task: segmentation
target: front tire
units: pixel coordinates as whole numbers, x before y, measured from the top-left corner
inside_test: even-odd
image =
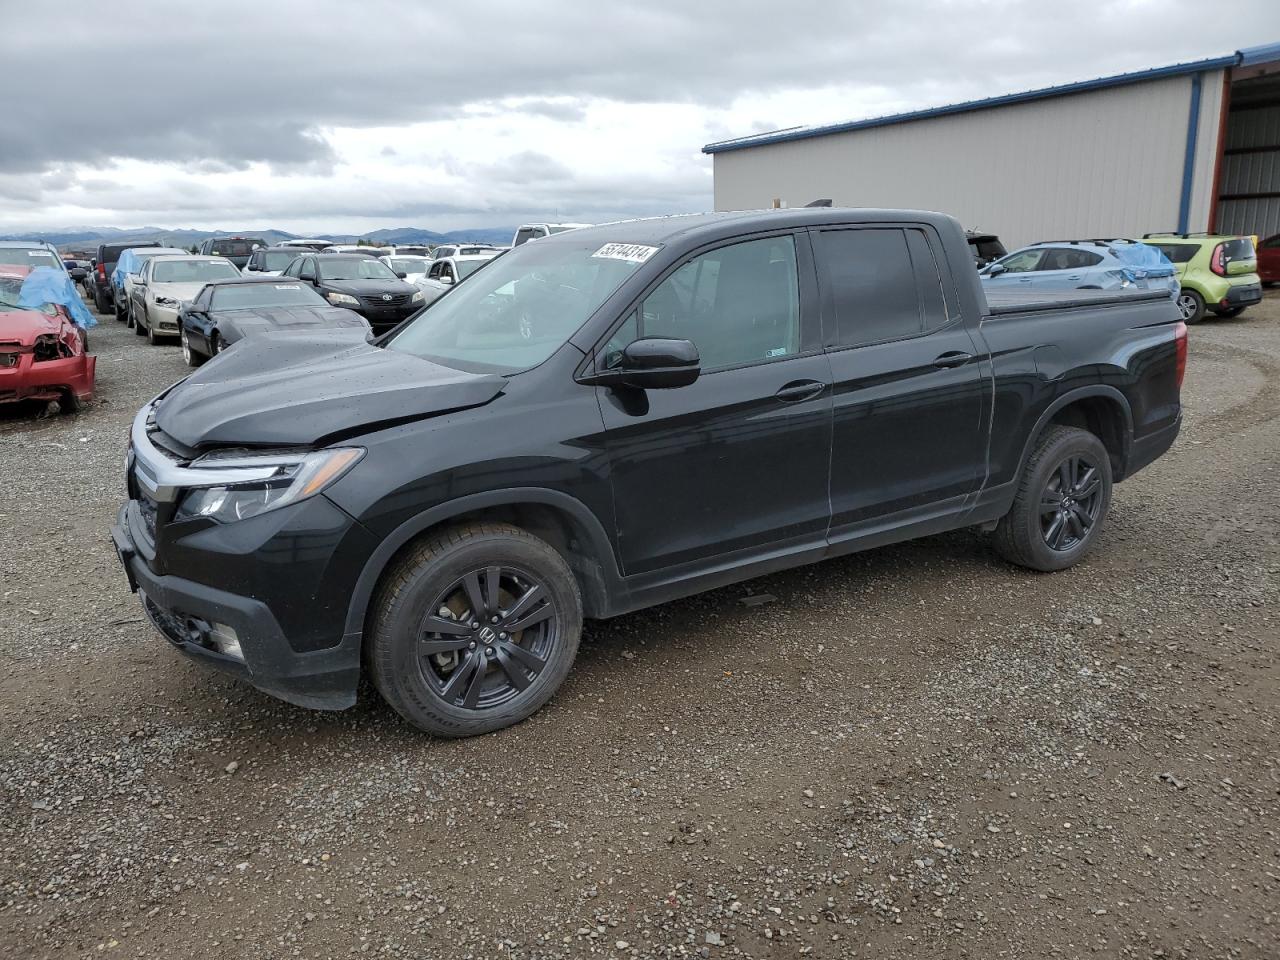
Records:
[[[564,558],[553,547],[516,526],[479,521],[443,530],[418,543],[386,575],[373,604],[367,659],[375,686],[390,706],[420,730],[443,737],[465,737],[498,730],[526,719],[549,700],[570,671],[580,640],[583,608],[577,583]]]
[[[1204,298],[1195,291],[1185,287],[1180,290],[1176,303],[1178,307],[1181,319],[1189,325],[1199,323],[1204,317],[1206,308]]]
[[[190,343],[188,332],[184,326],[181,332],[181,343],[183,359],[189,367],[198,367],[204,362],[205,358],[203,354],[193,349]]]
[[[157,334],[151,321],[149,315],[144,305],[143,311],[146,322],[146,338],[149,345],[153,346],[158,344],[160,338]]]
[[[1106,448],[1098,437],[1082,429],[1053,425],[1043,432],[1024,468],[1011,510],[997,524],[993,542],[998,553],[1011,563],[1039,571],[1058,571],[1074,565],[1090,551],[1098,536],[1110,505],[1112,486],[1111,464]]]

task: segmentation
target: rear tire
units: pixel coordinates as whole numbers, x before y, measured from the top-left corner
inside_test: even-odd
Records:
[[[421,730],[442,737],[465,737],[498,730],[526,719],[549,700],[572,668],[582,628],[582,604],[576,580],[563,557],[551,546],[518,527],[500,523],[476,522],[441,530],[418,543],[388,571],[374,599],[366,650],[371,675],[378,692],[394,710]]]
[[[1205,301],[1196,291],[1183,287],[1180,291],[1176,302],[1180,313],[1181,319],[1189,325],[1199,323],[1205,316]]]
[[[1082,429],[1050,425],[1038,439],[1022,473],[1012,507],[998,523],[993,538],[994,549],[1009,562],[1038,571],[1056,571],[1074,565],[1090,551],[1105,520],[1111,499],[1112,481],[1110,458],[1100,438]]]
[[[1241,314],[1245,309],[1244,305],[1225,308],[1216,308],[1212,311],[1217,318],[1228,319],[1233,318]]]

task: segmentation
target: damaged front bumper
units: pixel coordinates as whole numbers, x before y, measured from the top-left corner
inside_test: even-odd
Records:
[[[295,651],[270,608],[257,599],[220,590],[187,579],[153,572],[141,554],[130,527],[141,522],[136,500],[122,506],[111,532],[114,547],[126,574],[131,591],[139,593],[147,616],[159,632],[184,655],[245,680],[264,692],[294,704],[315,709],[340,710],[354,705],[359,675],[361,634],[346,634],[337,645],[310,651]]]
[[[83,354],[55,359],[38,359],[32,350],[0,345],[0,403],[24,400],[61,400],[68,392],[81,401],[89,400],[93,396],[96,370],[96,356]]]

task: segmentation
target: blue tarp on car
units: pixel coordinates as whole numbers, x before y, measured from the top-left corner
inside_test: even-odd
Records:
[[[1150,277],[1166,277],[1174,275],[1175,269],[1171,261],[1159,248],[1143,243],[1116,243],[1111,246],[1112,251],[1117,259],[1136,273]]]
[[[73,322],[83,328],[95,326],[97,322],[81,298],[73,282],[63,269],[52,267],[37,267],[23,281],[18,300],[18,306],[33,309],[39,309],[46,304],[57,304],[66,307]]]
[[[126,249],[120,255],[116,265],[111,275],[111,281],[116,290],[123,289],[124,279],[126,274],[139,272],[144,261],[138,257],[133,249]]]

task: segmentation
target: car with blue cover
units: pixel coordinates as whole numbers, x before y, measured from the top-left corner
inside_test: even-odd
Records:
[[[1087,240],[1044,242],[1024,247],[986,265],[979,273],[988,289],[1031,288],[1039,290],[1082,290],[1163,289],[1176,298],[1179,287],[1174,266],[1158,248],[1136,241],[1124,239]]]

